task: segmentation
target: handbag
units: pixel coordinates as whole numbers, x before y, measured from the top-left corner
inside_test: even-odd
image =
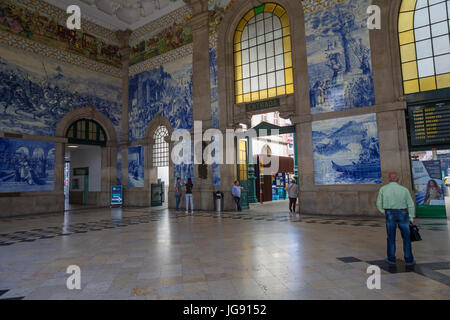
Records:
[[[415,225],[410,225],[410,238],[412,242],[416,241],[420,241],[422,240],[421,236],[419,232],[419,228]]]

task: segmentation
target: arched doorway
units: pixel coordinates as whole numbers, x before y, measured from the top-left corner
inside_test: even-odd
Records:
[[[57,181],[64,193],[66,201],[65,210],[87,205],[92,206],[109,206],[111,185],[115,185],[117,180],[117,157],[118,147],[116,130],[109,119],[91,106],[87,106],[68,113],[58,124],[56,132],[58,137],[64,138],[63,151],[58,158],[63,168],[61,179]]]
[[[145,151],[146,158],[150,161],[145,161],[145,190],[147,203],[153,206],[160,206],[164,204],[170,207],[174,199],[173,191],[170,187],[174,182],[175,177],[174,165],[170,158],[170,155],[173,145],[170,138],[173,132],[172,125],[168,119],[159,114],[157,114],[148,125],[146,129],[145,138],[141,143],[146,146]],[[161,185],[163,181],[163,186]]]
[[[98,195],[101,191],[101,148],[106,146],[107,138],[104,130],[99,123],[93,120],[85,119],[80,119],[71,124],[66,134],[68,141],[65,154],[65,182],[64,187],[66,203],[70,205],[96,205],[98,202]]]
[[[156,201],[156,194],[154,197],[154,186],[152,186],[152,205],[162,205],[165,201],[167,204],[167,196],[170,183],[169,172],[169,143],[165,141],[165,138],[169,136],[168,129],[164,125],[160,125],[156,130],[153,136],[153,166],[157,171],[157,186],[159,185],[160,190],[161,194],[160,201]]]

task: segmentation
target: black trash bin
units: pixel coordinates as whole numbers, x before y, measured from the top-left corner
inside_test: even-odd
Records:
[[[215,191],[217,192],[213,192],[214,202],[214,207],[216,212],[222,212],[223,210],[224,193],[220,191]]]

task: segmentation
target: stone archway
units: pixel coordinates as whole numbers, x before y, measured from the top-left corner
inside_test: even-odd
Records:
[[[173,146],[173,142],[171,141],[171,137],[174,130],[169,120],[165,117],[158,113],[150,122],[147,126],[145,132],[145,136],[144,138],[146,147],[145,156],[146,159],[145,164],[145,178],[147,191],[150,196],[151,186],[152,183],[156,183],[158,178],[157,167],[154,167],[153,163],[154,135],[156,131],[160,126],[164,126],[168,132],[168,136],[165,137],[165,142],[169,143],[169,189],[166,195],[166,200],[170,209],[174,201],[174,193],[172,189],[174,181],[174,165],[171,159],[171,153]]]
[[[101,147],[101,191],[96,193],[95,204],[99,206],[105,206],[109,205],[110,197],[110,186],[116,184],[117,178],[117,163],[118,139],[116,131],[112,123],[105,115],[101,113],[92,106],[86,106],[72,111],[66,114],[58,123],[56,129],[56,137],[65,138],[67,131],[72,124],[78,120],[84,119],[96,121],[104,130],[107,137],[107,142],[106,147]],[[62,152],[58,153],[56,161],[57,161],[59,173],[56,183],[59,188],[63,189],[64,183],[64,178],[65,144],[61,146]]]
[[[258,112],[251,113],[246,111],[245,103],[236,104],[234,100],[234,69],[233,46],[234,33],[240,21],[245,14],[254,7],[254,3],[247,0],[236,0],[234,4],[226,11],[224,18],[219,26],[217,55],[218,67],[219,103],[220,121],[221,129],[228,127],[233,127],[240,123],[246,123],[253,114]],[[290,19],[292,55],[292,61],[294,72],[294,93],[289,95],[279,96],[280,104],[278,107],[265,110],[264,112],[279,111],[286,117],[310,113],[309,98],[308,73],[305,29],[303,7],[301,1],[295,0],[275,0],[262,2],[272,2],[281,5],[286,11]]]

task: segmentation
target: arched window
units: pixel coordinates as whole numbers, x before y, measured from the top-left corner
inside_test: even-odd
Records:
[[[71,125],[67,131],[66,136],[68,139],[69,143],[82,144],[97,145],[106,146],[107,138],[104,130],[100,124],[95,121],[86,119],[82,119],[76,121]]]
[[[450,17],[450,0],[403,0],[400,10],[399,16],[398,27],[403,79],[404,93],[407,94],[450,87],[450,43],[449,39]]]
[[[294,93],[291,47],[289,18],[283,7],[273,3],[266,3],[247,12],[238,25],[234,37],[235,90],[235,99],[236,103],[255,101]]]
[[[153,155],[153,167],[165,167],[169,166],[169,144],[163,139],[170,134],[165,126],[159,126],[155,132],[154,136]]]

